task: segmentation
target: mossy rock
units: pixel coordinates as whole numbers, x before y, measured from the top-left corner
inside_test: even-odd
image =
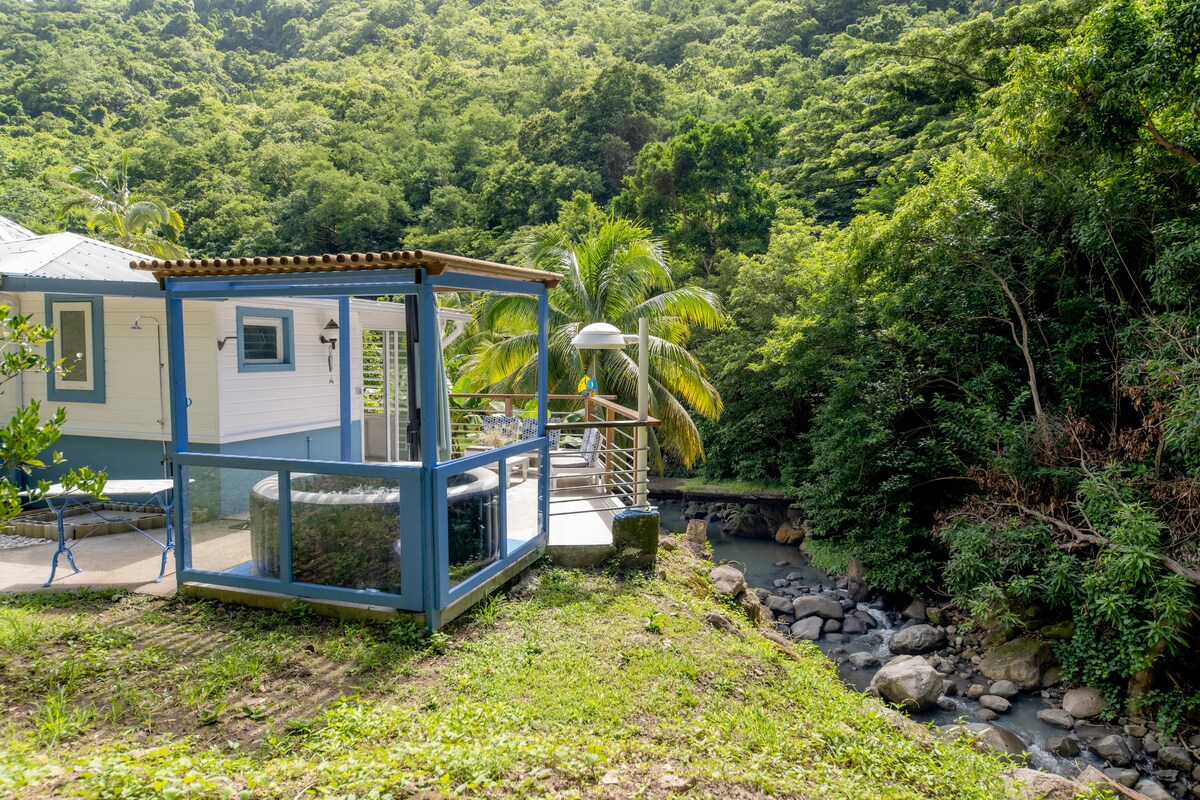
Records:
[[[1075,626],[1072,621],[1068,620],[1044,626],[1039,633],[1043,638],[1053,640],[1062,641],[1070,640],[1074,634]]]

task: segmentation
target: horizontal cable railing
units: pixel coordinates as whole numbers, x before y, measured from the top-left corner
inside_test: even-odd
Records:
[[[648,428],[658,426],[658,419],[639,420],[637,412],[620,404],[612,396],[549,395],[550,409],[546,428],[552,444],[550,464],[536,464],[535,475],[549,469],[551,517],[645,505],[649,478],[644,466],[648,460]],[[536,396],[517,394],[451,394],[451,430],[455,455],[476,453],[536,435]]]

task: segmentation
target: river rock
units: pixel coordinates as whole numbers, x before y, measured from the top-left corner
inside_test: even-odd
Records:
[[[778,595],[770,595],[766,601],[766,605],[773,613],[781,615],[793,613],[793,601],[788,598]]]
[[[1101,771],[1107,777],[1121,786],[1128,788],[1132,788],[1140,778],[1139,770],[1127,768],[1107,768]]]
[[[772,618],[772,614],[756,593],[747,591],[737,597],[737,601],[751,621],[756,624],[766,624],[770,622]]]
[[[968,699],[977,700],[985,694],[987,693],[987,689],[983,685],[977,684],[973,684],[966,690],[965,695]]]
[[[1070,730],[1074,725],[1074,719],[1064,711],[1060,709],[1045,709],[1038,712],[1036,716],[1041,721],[1054,727]]]
[[[958,687],[954,680],[950,679],[943,679],[943,695],[950,697],[955,696],[958,692]]]
[[[777,543],[783,545],[792,545],[797,544],[802,541],[805,535],[804,528],[798,525],[794,525],[791,521],[783,521],[776,531],[774,538]]]
[[[1005,728],[983,723],[966,723],[958,725],[952,725],[942,729],[954,734],[969,733],[979,742],[997,752],[1023,759],[1028,755],[1024,744],[1018,736]]]
[[[830,619],[825,622],[824,629],[826,633],[836,633],[841,632],[843,627],[841,621],[834,619]]]
[[[917,657],[904,657],[891,660],[878,671],[872,679],[871,686],[877,689],[881,697],[889,702],[901,705],[911,710],[918,710],[928,708],[934,705],[941,693],[942,677],[924,659]]]
[[[983,657],[980,667],[982,673],[993,680],[1009,680],[1021,689],[1030,690],[1041,689],[1046,671],[1052,666],[1054,659],[1052,646],[1047,642],[1020,637],[992,649]]]
[[[1072,758],[1078,756],[1081,751],[1079,741],[1073,737],[1068,736],[1056,737],[1048,737],[1045,741],[1045,745],[1046,749],[1058,756],[1064,758]]]
[[[1006,783],[1022,787],[1016,795],[1017,800],[1073,800],[1084,790],[1079,784],[1060,776],[1027,768],[1016,768],[1006,778]]]
[[[994,695],[988,694],[980,697],[978,701],[982,707],[998,713],[1004,713],[1010,710],[1011,704],[1007,699]]]
[[[870,652],[857,652],[851,654],[847,660],[854,669],[868,669],[878,667],[880,663],[879,659]]]
[[[1162,747],[1157,754],[1156,759],[1159,763],[1168,768],[1177,770],[1184,773],[1192,771],[1193,766],[1193,761],[1191,755],[1187,749],[1183,747],[1173,746]]]
[[[840,603],[834,599],[823,596],[805,596],[797,598],[793,601],[794,614],[798,620],[806,617],[817,616],[826,619],[842,620],[844,616],[844,611]]]
[[[1099,739],[1091,743],[1090,748],[1100,757],[1118,767],[1126,767],[1132,763],[1132,754],[1123,737],[1115,734]]]
[[[1104,710],[1105,700],[1102,694],[1096,689],[1089,687],[1068,690],[1063,697],[1063,710],[1070,714],[1076,719],[1089,719],[1097,716]]]
[[[987,693],[993,695],[1006,699],[1010,699],[1019,693],[1019,689],[1011,681],[1005,680],[993,682]]]
[[[911,655],[919,655],[931,652],[943,646],[945,642],[945,636],[941,630],[926,624],[919,624],[901,629],[894,634],[889,644],[891,651],[898,654]]]
[[[850,636],[861,635],[865,634],[868,629],[861,619],[856,616],[845,617],[842,623],[842,632]]]
[[[1149,800],[1175,800],[1173,795],[1165,789],[1157,781],[1150,779],[1141,779],[1133,787],[1134,791],[1139,792]]]
[[[997,720],[999,716],[997,713],[989,709],[981,707],[975,711],[975,716],[979,719],[989,722]]]
[[[926,613],[926,605],[922,599],[916,598],[909,603],[901,612],[902,618],[906,620],[914,620],[921,623],[926,622],[927,618]]]
[[[797,621],[792,625],[790,630],[793,637],[798,640],[804,640],[815,641],[820,638],[824,621],[818,617],[810,617]]]
[[[730,565],[722,565],[712,569],[709,576],[715,590],[718,594],[732,597],[736,597],[746,590],[746,585],[743,573]]]

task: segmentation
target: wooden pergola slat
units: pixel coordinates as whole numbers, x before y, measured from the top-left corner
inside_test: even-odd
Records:
[[[541,283],[553,289],[561,280],[561,276],[555,273],[423,250],[396,251],[296,256],[161,260],[157,259],[130,262],[131,269],[152,272],[160,281],[167,276],[228,276],[328,272],[345,272],[420,267],[435,275],[447,272]]]

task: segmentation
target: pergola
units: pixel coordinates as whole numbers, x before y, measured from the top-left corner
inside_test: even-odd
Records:
[[[560,281],[560,275],[437,253],[411,250],[381,253],[133,262],[133,269],[152,271],[165,291],[175,493],[177,580],[184,590],[244,593],[259,598],[299,598],[392,610],[413,615],[434,630],[532,562],[545,550],[548,530],[548,470],[539,470],[535,495],[528,486],[520,496],[513,491],[507,460],[537,457],[544,465],[549,459],[547,388],[548,291]],[[206,453],[189,441],[189,411],[185,301],[327,298],[343,337],[352,332],[351,298],[403,298],[408,319],[408,341],[417,406],[425,412],[413,439],[419,459],[387,463],[357,460],[353,443],[351,370],[354,348],[345,343],[329,353],[338,360],[341,453],[338,460],[280,458],[268,452]],[[446,402],[435,293],[446,291],[525,294],[538,298],[538,366],[536,436],[456,458],[439,444],[438,408]],[[215,504],[246,505],[253,557],[235,566],[212,563],[203,553],[205,519],[198,498],[207,493]]]

